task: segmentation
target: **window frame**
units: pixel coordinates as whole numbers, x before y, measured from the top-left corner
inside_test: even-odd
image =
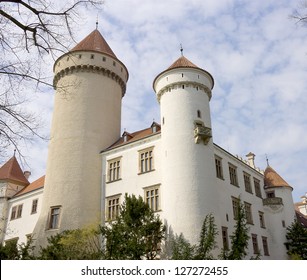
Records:
[[[222,160],[224,160],[220,157],[216,155],[215,156],[215,161],[216,177],[223,180],[224,180],[223,171],[223,165]]]
[[[33,199],[32,202],[31,210],[31,214],[33,214],[37,213],[38,201],[38,199]]]
[[[120,212],[121,198],[121,194],[118,194],[107,197],[106,198],[106,204],[105,217],[107,222],[113,221],[117,218]]]
[[[222,239],[223,249],[225,250],[229,250],[229,241],[228,232],[228,228],[224,226],[222,226],[221,229],[222,235]]]
[[[260,227],[262,228],[266,228],[265,224],[264,213],[265,212],[259,211],[258,210],[259,215],[259,219]]]
[[[54,206],[50,207],[49,214],[47,229],[50,230],[54,230],[59,229],[61,214],[61,210],[62,206],[58,205],[59,206]],[[56,213],[54,212],[58,210],[58,212]]]
[[[254,177],[253,178],[255,193],[255,195],[260,198],[262,198],[261,187],[260,180]]]
[[[138,155],[139,163],[139,173],[137,174],[142,174],[154,171],[154,146],[152,146],[138,151],[139,157]],[[146,155],[147,154],[149,155]]]
[[[121,180],[122,170],[122,156],[108,160],[107,162],[108,166],[107,173],[107,182],[109,183]]]
[[[253,226],[253,221],[252,208],[252,204],[248,203],[249,202],[244,202],[244,206],[245,214],[246,221],[248,224],[252,224]]]
[[[237,166],[234,165],[230,163],[228,163],[229,170],[230,184],[235,185],[233,186],[239,187],[238,180],[237,170]]]
[[[254,254],[258,254],[260,253],[258,241],[257,234],[252,234],[252,238],[253,252]]]
[[[232,198],[232,202],[233,216],[234,220],[237,220],[238,218],[240,203],[240,199],[236,197],[232,197],[234,196],[230,197]]]
[[[243,170],[243,175],[245,190],[247,192],[253,194],[252,189],[251,179],[251,175],[244,171]]]
[[[263,252],[265,256],[269,256],[270,255],[269,253],[269,249],[267,237],[263,236],[261,236],[263,248]]]
[[[160,185],[153,185],[155,186],[151,186],[143,188],[144,190],[144,199],[145,203],[149,205],[150,209],[152,209],[154,212],[161,211],[161,196]],[[149,196],[148,194],[149,192]]]

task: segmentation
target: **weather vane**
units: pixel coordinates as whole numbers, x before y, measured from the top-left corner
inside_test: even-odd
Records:
[[[96,31],[98,28],[98,15],[97,13],[96,22]]]
[[[182,57],[183,55],[183,48],[181,43],[180,45],[180,50]]]
[[[267,163],[267,166],[269,166],[269,160],[267,154],[265,154]]]

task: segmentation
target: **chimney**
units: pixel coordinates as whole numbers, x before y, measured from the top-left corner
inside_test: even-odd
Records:
[[[251,151],[250,153],[246,155],[249,165],[253,168],[255,168],[255,163],[254,161],[255,157],[255,153],[254,155]]]
[[[24,175],[27,180],[28,180],[31,175],[31,172],[29,171],[24,171]]]

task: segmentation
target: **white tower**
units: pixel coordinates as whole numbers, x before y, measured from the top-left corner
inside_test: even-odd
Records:
[[[266,216],[266,222],[270,225],[271,245],[271,250],[270,254],[273,259],[285,259],[289,258],[286,251],[286,247],[280,244],[285,244],[286,240],[286,235],[287,227],[291,225],[295,218],[295,213],[294,204],[292,196],[292,192],[293,188],[271,167],[269,165],[264,172],[264,187],[266,196],[263,200],[264,207]]]
[[[43,244],[47,236],[68,229],[79,228],[100,221],[101,212],[101,164],[100,151],[115,142],[120,136],[121,112],[121,100],[125,93],[128,72],[125,66],[115,55],[98,30],[95,30],[69,52],[60,57],[54,64],[54,86],[56,90],[50,140],[44,191],[44,198],[40,217],[34,231],[34,236],[39,244]]]
[[[206,71],[196,66],[183,56],[178,59],[171,66],[156,77],[153,84],[154,89],[161,108],[162,182],[163,203],[162,208],[166,215],[166,222],[170,234],[182,234],[193,244],[197,243],[203,220],[208,213],[217,213],[217,192],[214,186],[215,178],[213,143],[211,137],[211,121],[209,103],[214,82],[213,77]]]

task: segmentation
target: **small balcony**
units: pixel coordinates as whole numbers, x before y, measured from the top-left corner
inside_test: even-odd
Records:
[[[266,206],[281,205],[283,205],[283,201],[282,198],[278,197],[274,197],[270,198],[264,198],[263,201],[263,205]]]

